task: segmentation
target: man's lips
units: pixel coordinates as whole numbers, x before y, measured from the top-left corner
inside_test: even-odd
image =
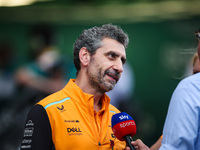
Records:
[[[117,82],[119,79],[118,75],[110,73],[106,73],[108,76],[112,78]]]

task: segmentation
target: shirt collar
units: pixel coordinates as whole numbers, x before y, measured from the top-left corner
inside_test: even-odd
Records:
[[[75,79],[70,79],[66,86],[63,89],[64,92],[74,101],[80,103],[85,106],[90,106],[88,107],[93,108],[94,102],[93,96],[94,97],[92,94],[84,93],[80,87],[76,84],[75,83]],[[101,98],[102,104],[102,109],[99,111],[104,110],[108,109],[110,101],[110,98],[105,94],[103,94]]]

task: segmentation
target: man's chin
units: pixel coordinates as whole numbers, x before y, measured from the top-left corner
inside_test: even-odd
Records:
[[[108,81],[106,82],[108,83],[104,82],[103,86],[104,92],[108,92],[112,90],[113,90],[114,86],[115,88],[116,82],[110,80]]]
[[[114,88],[116,84],[111,84],[107,86],[107,92],[113,90],[113,88]]]

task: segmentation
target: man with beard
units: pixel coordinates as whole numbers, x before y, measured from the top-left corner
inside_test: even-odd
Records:
[[[36,104],[30,111],[28,115],[21,146],[21,150],[64,150],[68,149],[72,150],[77,149],[93,150],[98,149],[107,150],[111,149],[120,150],[125,149],[125,142],[122,142],[115,138],[111,128],[111,118],[115,113],[119,113],[120,111],[109,103],[110,101],[109,97],[104,93],[111,90],[112,90],[118,81],[123,70],[123,65],[126,61],[126,54],[125,49],[127,46],[129,41],[128,37],[121,28],[111,24],[107,24],[100,27],[94,27],[88,30],[84,30],[75,42],[74,47],[74,63],[77,70],[76,79],[71,79],[63,89],[45,98]],[[145,146],[141,140],[135,140],[134,145],[141,149]]]

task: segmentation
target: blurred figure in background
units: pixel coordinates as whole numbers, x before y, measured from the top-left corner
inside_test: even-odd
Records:
[[[2,104],[12,100],[14,94],[16,89],[15,88],[15,83],[13,75],[15,69],[14,62],[13,64],[15,58],[14,57],[12,43],[6,40],[2,40],[0,43],[0,101]],[[0,106],[1,108],[3,105]]]
[[[67,80],[67,70],[65,62],[56,46],[54,39],[55,38],[53,33],[48,26],[34,26],[29,35],[30,49],[29,48],[30,54],[29,60],[30,62],[16,69],[15,74],[13,71],[12,73],[15,86],[12,85],[12,87],[16,87],[13,95],[11,95],[13,100],[12,103],[9,103],[8,107],[4,107],[0,116],[0,142],[1,140],[0,149],[3,150],[16,150],[20,145],[21,137],[23,133],[23,128],[28,111],[35,103],[42,99],[46,96],[63,88]],[[0,89],[1,87],[6,90],[1,83],[1,77],[0,80]],[[9,81],[4,85],[8,85]],[[4,54],[7,55],[5,51]],[[5,59],[6,57],[2,57]],[[7,61],[3,61],[4,63]],[[7,78],[9,77],[7,74]]]
[[[6,150],[10,149],[9,147],[3,148],[3,146],[7,144],[8,145],[9,140],[7,138],[8,133],[10,128],[9,127],[12,121],[12,115],[10,115],[12,111],[11,106],[15,100],[16,90],[17,89],[15,80],[14,75],[15,67],[16,67],[14,62],[16,62],[16,58],[14,56],[14,47],[13,43],[6,39],[1,39],[0,46],[0,149],[2,150]],[[11,134],[15,135],[15,131]]]
[[[62,88],[63,88],[64,84],[63,85],[63,80],[66,80],[64,76],[64,68],[64,62],[61,58],[61,55],[58,49],[55,45],[56,45],[56,38],[52,28],[50,26],[44,25],[36,25],[30,30],[29,37],[29,47],[30,55],[29,57],[30,63],[27,64],[19,68],[16,72],[16,80],[18,84],[20,87],[22,95],[21,97],[27,101],[32,102],[30,103],[34,104],[41,99],[46,96]],[[28,94],[23,94],[25,93],[30,93]]]
[[[29,101],[33,103],[33,104],[45,96],[57,91],[63,88],[65,84],[66,81],[64,75],[64,67],[62,63],[63,62],[60,62],[61,58],[58,50],[55,49],[50,47],[48,49],[44,49],[33,62],[19,69],[16,73],[16,80],[18,84],[18,85],[23,86],[23,87],[25,91],[21,93],[27,93],[29,94],[24,94],[26,101]]]
[[[52,28],[47,25],[37,25],[33,26],[28,35],[29,39],[29,50],[30,54],[29,59],[30,62],[19,68],[16,72],[15,78],[17,83],[20,88],[20,97],[21,101],[26,102],[31,102],[31,106],[46,96],[63,88],[67,79],[66,74],[67,70],[65,67],[65,63],[61,56],[60,52],[56,46],[56,38]]]
[[[46,49],[50,47],[54,47],[56,44],[56,37],[54,31],[52,27],[48,25],[34,25],[27,34],[28,34],[29,50],[28,48],[29,54],[29,59],[30,61],[34,61],[41,53],[44,49]]]

